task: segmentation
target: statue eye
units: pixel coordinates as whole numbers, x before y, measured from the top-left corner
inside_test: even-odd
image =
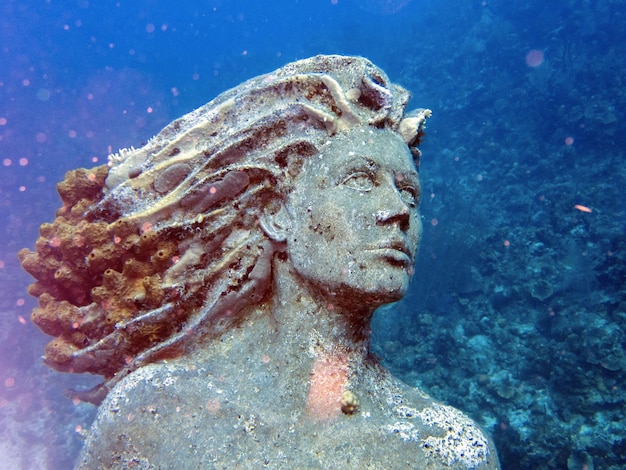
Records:
[[[405,203],[411,207],[416,207],[419,203],[420,195],[419,191],[415,188],[411,186],[405,186],[398,188],[398,190],[402,199]]]
[[[370,191],[374,188],[375,184],[373,176],[370,174],[362,171],[358,171],[348,175],[341,183],[351,189],[359,191]]]

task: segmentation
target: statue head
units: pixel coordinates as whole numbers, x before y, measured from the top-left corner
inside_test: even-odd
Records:
[[[372,310],[379,305],[399,300],[406,292],[412,272],[421,229],[421,224],[417,210],[420,194],[420,185],[416,167],[406,144],[394,130],[375,128],[368,125],[356,127],[334,136],[318,148],[315,155],[305,160],[291,190],[285,196],[277,213],[264,216],[262,220],[267,234],[276,241],[283,242],[288,261],[302,282],[306,284],[329,304],[348,314]]]
[[[200,338],[209,339],[240,323],[249,307],[272,298],[272,267],[277,257],[288,264],[306,285],[335,304],[376,306],[397,300],[405,294],[412,271],[421,228],[417,212],[420,190],[416,166],[420,155],[418,146],[429,110],[404,113],[410,94],[390,82],[382,70],[360,57],[319,56],[289,64],[227,91],[208,104],[171,123],[143,147],[126,149],[109,157],[109,165],[70,172],[58,187],[63,203],[54,223],[42,225],[35,252],[21,250],[22,266],[37,279],[29,291],[41,301],[31,318],[44,332],[55,337],[46,347],[45,363],[60,371],[97,373],[106,377],[108,386],[144,364],[180,354]]]

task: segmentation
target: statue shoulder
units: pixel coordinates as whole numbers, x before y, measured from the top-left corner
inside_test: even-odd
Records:
[[[352,384],[353,407],[328,419],[316,419],[306,412],[304,403],[284,401],[294,391],[289,388],[284,390],[217,375],[213,371],[184,361],[148,365],[125,378],[111,391],[101,406],[78,464],[77,469],[104,468],[179,468],[181,462],[190,467],[217,468],[263,465],[269,468],[331,468],[341,463],[343,468],[499,469],[497,455],[489,438],[471,419],[455,408],[436,402],[416,388],[407,386],[380,368],[372,368]]]
[[[378,406],[384,416],[380,429],[389,436],[388,440],[399,440],[408,448],[417,448],[428,464],[423,468],[500,469],[496,450],[490,438],[472,419],[454,407],[435,401],[417,387],[410,387],[389,374],[384,374],[384,378],[374,375],[375,384],[371,387],[376,390]]]
[[[119,382],[109,393],[100,406],[76,466],[77,469],[105,468],[117,469],[134,468],[144,469],[169,468],[164,462],[176,457],[175,452],[165,459],[161,454],[163,448],[174,449],[177,445],[169,446],[162,443],[174,443],[182,437],[171,432],[175,428],[181,429],[181,425],[188,417],[203,412],[197,408],[197,400],[190,400],[190,395],[200,395],[200,376],[202,371],[193,370],[176,364],[156,363],[142,367]],[[198,384],[197,388],[189,387],[194,381]]]

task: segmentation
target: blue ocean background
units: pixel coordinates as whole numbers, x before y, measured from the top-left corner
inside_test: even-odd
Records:
[[[55,187],[67,170],[104,164],[108,153],[132,145],[138,147],[170,121],[206,103],[222,91],[292,61],[324,52],[366,56],[414,94],[411,106],[432,108],[421,163],[424,234],[411,292],[403,302],[383,309],[375,317],[373,350],[403,380],[468,413],[493,436],[504,469],[626,469],[626,144],[626,2],[622,0],[272,0],[193,0],[176,2],[153,0],[4,0],[0,5],[0,411],[0,469],[70,469],[96,412],[94,406],[66,399],[64,389],[91,387],[99,378],[58,374],[40,363],[47,337],[28,320],[36,301],[26,293],[31,278],[21,270],[16,254],[20,248],[34,246],[40,224],[51,221],[60,203]]]

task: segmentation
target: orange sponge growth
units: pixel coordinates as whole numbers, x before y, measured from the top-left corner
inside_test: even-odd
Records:
[[[104,344],[119,322],[127,322],[138,314],[162,306],[167,294],[162,287],[162,275],[178,254],[176,244],[171,240],[161,240],[156,234],[148,232],[141,234],[139,228],[113,213],[95,213],[93,209],[103,197],[103,190],[108,171],[107,165],[90,170],[80,169],[69,172],[57,188],[64,204],[58,211],[54,223],[42,224],[34,252],[24,248],[18,253],[22,265],[37,281],[29,287],[29,293],[39,298],[39,307],[34,309],[31,319],[44,333],[56,337],[46,346],[45,362],[56,370],[70,372],[89,372],[111,377],[126,364],[127,358],[170,333],[163,324],[140,323],[124,332],[133,341],[123,341],[119,338],[111,338],[110,345]]]

